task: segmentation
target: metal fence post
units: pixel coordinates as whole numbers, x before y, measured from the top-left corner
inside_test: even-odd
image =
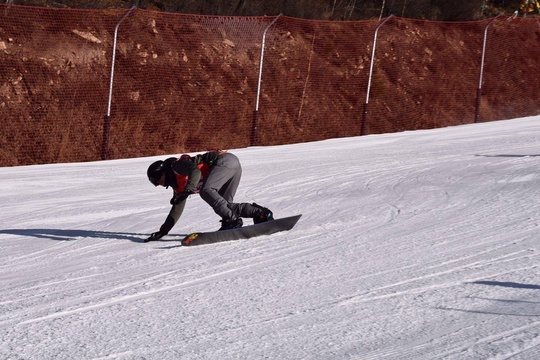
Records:
[[[119,21],[116,26],[114,32],[113,48],[112,57],[111,70],[109,90],[108,102],[107,113],[104,118],[103,140],[102,147],[102,152],[101,156],[102,160],[106,160],[109,156],[109,143],[110,133],[111,111],[113,88],[114,73],[116,52],[117,39],[119,26],[136,7],[134,4],[123,16]]]
[[[367,89],[366,94],[366,98],[364,106],[363,116],[361,125],[360,134],[361,136],[365,134],[365,130],[367,119],[370,92],[373,72],[374,62],[378,32],[382,25],[384,25],[387,21],[393,17],[393,15],[388,16],[383,22],[378,25],[375,31],[371,58],[370,63],[370,69],[369,73]]]
[[[477,90],[477,97],[475,115],[474,123],[477,123],[479,119],[482,92],[483,80],[483,76],[486,50],[487,38],[488,29],[493,22],[502,15],[498,15],[491,20],[486,26],[484,30],[483,42],[481,62],[480,69],[479,82]]]
[[[266,36],[267,32],[272,25],[283,15],[280,14],[264,29],[261,47],[261,52],[260,59],[258,80],[256,100],[255,111],[254,109],[253,118],[252,129],[250,146],[258,146],[258,116],[260,97],[261,89],[262,75],[264,55]]]

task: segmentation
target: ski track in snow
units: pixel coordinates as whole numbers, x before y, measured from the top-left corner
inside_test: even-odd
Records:
[[[145,178],[146,166],[159,157],[97,162],[0,168],[1,227],[0,232],[0,358],[5,359],[408,359],[533,359],[540,358],[540,294],[537,207],[540,189],[540,116],[513,120],[440,129],[330,140],[312,143],[230,150],[240,157],[244,171],[236,199],[270,206],[277,217],[304,214],[294,230],[265,237],[183,249],[178,240],[186,233],[216,229],[219,219],[199,197],[192,196],[179,223],[164,240],[145,244],[142,240],[159,227],[167,214],[170,190],[153,188]]]

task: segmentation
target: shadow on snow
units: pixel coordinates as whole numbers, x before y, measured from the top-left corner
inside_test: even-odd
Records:
[[[81,230],[51,229],[5,229],[0,231],[0,234],[8,234],[46,239],[62,241],[67,241],[76,240],[82,238],[97,238],[104,239],[127,240],[134,242],[142,243],[150,234],[116,232]],[[160,239],[160,241],[168,241],[166,240]]]
[[[525,284],[519,283],[509,282],[487,281],[475,281],[471,284],[476,284],[494,286],[509,287],[514,288],[529,289],[540,290],[540,285]]]

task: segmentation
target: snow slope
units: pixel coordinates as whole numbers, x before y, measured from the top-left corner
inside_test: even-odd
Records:
[[[292,145],[232,150],[243,163],[244,175],[235,200],[257,202],[271,208],[277,217],[303,213],[302,219],[292,231],[259,238],[183,249],[178,240],[187,232],[217,229],[220,220],[198,196],[192,196],[180,221],[163,241],[144,244],[142,240],[160,227],[169,209],[170,189],[155,188],[145,179],[146,167],[157,158],[0,168],[0,359],[520,359],[540,359],[540,278],[538,245],[540,174],[540,117],[519,119],[431,130],[340,139]]]

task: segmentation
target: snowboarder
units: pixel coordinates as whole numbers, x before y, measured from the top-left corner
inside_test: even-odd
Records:
[[[170,202],[172,207],[165,221],[157,232],[152,233],[146,241],[157,240],[168,234],[180,217],[184,209],[186,200],[190,195],[198,192],[203,200],[208,203],[221,218],[222,225],[219,230],[224,230],[237,228],[243,225],[242,217],[253,218],[254,223],[261,223],[273,219],[273,213],[268,209],[254,203],[234,203],[233,200],[241,177],[242,169],[238,159],[234,154],[224,151],[218,150],[192,156],[185,154],[178,158],[172,157],[163,161],[159,160],[151,164],[147,171],[148,180],[155,186],[173,187],[173,196]]]

